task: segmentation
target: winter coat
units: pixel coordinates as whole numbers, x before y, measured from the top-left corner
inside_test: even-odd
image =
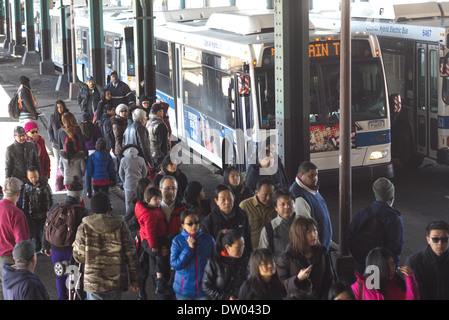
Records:
[[[103,137],[100,126],[94,124],[89,121],[89,123],[85,122],[84,121],[81,125],[82,129],[86,147],[88,151],[96,150],[96,142]],[[90,131],[88,132],[85,131]]]
[[[220,253],[216,253],[209,259],[204,272],[202,283],[202,288],[210,300],[228,300],[232,296],[237,298],[239,293],[240,288],[243,283],[248,277],[248,260],[241,258],[235,258],[224,256]]]
[[[139,222],[140,228],[140,235],[141,241],[147,240],[148,244],[150,248],[159,248],[160,243],[158,239],[167,235],[167,224],[163,213],[160,208],[152,208],[143,203],[138,201],[135,206],[135,215]]]
[[[49,300],[49,296],[45,287],[38,277],[38,276],[30,271],[16,268],[16,267],[4,263],[2,273],[2,283],[4,300]]]
[[[408,266],[413,270],[417,281],[419,285],[419,295],[421,300],[449,300],[449,251],[447,251],[439,257],[434,253],[429,245],[424,249],[415,253],[408,257],[405,263]]]
[[[36,109],[37,103],[33,98],[33,94],[29,86],[29,84],[25,85],[21,85],[19,88],[19,104],[21,107],[21,114],[26,113],[30,114],[33,120],[37,120],[38,118],[38,114]]]
[[[168,231],[171,237],[172,238],[179,234],[181,231],[181,227],[180,216],[187,208],[187,207],[184,203],[177,199],[175,199],[175,202],[173,211],[172,211],[168,220]]]
[[[151,150],[151,154],[153,161],[154,166],[159,166],[162,162],[163,158],[169,153],[170,147],[170,143],[168,129],[165,124],[164,119],[154,114],[150,114],[149,118],[146,125],[147,129],[149,132]]]
[[[147,169],[145,161],[142,157],[138,156],[138,149],[131,145],[127,145],[123,151],[123,157],[120,162],[119,173],[120,178],[123,183],[123,187],[125,191],[134,191],[140,178],[145,178],[147,174]]]
[[[12,256],[12,252],[15,244],[21,241],[30,239],[30,235],[29,226],[25,215],[23,211],[10,201],[6,199],[2,199],[0,202],[0,231],[0,256]]]
[[[289,293],[295,292],[296,290],[300,290],[310,294],[311,292],[314,298],[322,300],[327,300],[328,292],[333,282],[333,275],[329,256],[326,249],[321,245],[312,247],[313,254],[309,260],[303,255],[297,256],[293,253],[291,244],[289,244],[283,254],[280,255],[277,261],[276,265],[279,276],[284,282]],[[311,265],[313,265],[309,278],[303,281],[299,281],[297,276],[301,269],[305,269]]]
[[[90,116],[92,120],[94,118],[94,114],[100,100],[100,92],[97,87],[96,85],[95,85],[93,90],[90,90],[87,84],[82,83],[78,92],[77,99],[78,105],[80,108],[81,112],[87,112]]]
[[[267,290],[269,294],[264,296],[255,292],[250,283],[247,279],[242,285],[239,292],[238,299],[241,300],[283,300],[287,294],[287,291],[283,282],[278,277],[276,272],[271,278],[269,283],[262,283],[267,286]]]
[[[122,216],[112,216],[104,214],[95,214],[84,218],[78,228],[73,248],[73,256],[76,261],[84,265],[84,290],[88,292],[104,292],[116,290],[126,291],[128,287],[128,275],[130,285],[138,288],[138,276],[135,252],[131,243],[128,230]]]
[[[33,144],[36,150],[36,152],[38,156],[40,167],[40,172],[43,177],[50,178],[51,164],[50,158],[47,151],[45,142],[43,138],[39,135],[35,141],[27,136],[27,142],[29,142]]]
[[[52,143],[52,147],[57,148],[59,148],[59,130],[62,126],[62,123],[61,116],[55,118],[55,114],[51,114],[50,117],[49,124],[47,130],[49,137],[50,142]]]
[[[112,123],[111,122],[112,116],[109,114],[105,112],[100,119],[99,118],[98,124],[101,129],[102,135],[103,137],[106,142],[108,151],[112,149],[115,150],[115,140]]]
[[[90,155],[88,159],[87,167],[87,171],[89,175],[93,180],[114,179],[115,175],[114,163],[111,156],[108,151],[104,150],[100,151],[97,151]]]
[[[142,123],[138,122],[134,122],[134,123],[128,126],[124,133],[122,147],[130,144],[137,145],[140,149],[139,157],[140,156],[145,159],[146,164],[150,164],[152,159],[151,156],[151,151],[149,135],[148,131]]]
[[[280,158],[278,158],[277,170],[274,174],[270,175],[261,175],[260,173],[261,167],[260,163],[254,164],[250,164],[247,171],[246,176],[244,183],[252,192],[255,192],[256,187],[258,179],[263,178],[270,178],[273,182],[276,187],[285,187],[285,188],[289,187],[289,184],[286,172]],[[266,169],[271,170],[271,167]]]
[[[169,175],[175,177],[178,185],[178,189],[176,197],[177,199],[182,200],[184,196],[184,192],[186,187],[187,187],[188,181],[186,175],[178,168],[176,172],[173,173],[169,171],[164,167],[162,167],[162,168],[155,177],[153,181],[153,185],[158,186],[160,182],[165,175]]]
[[[418,284],[415,278],[414,272],[409,276],[405,276],[406,291],[404,292],[396,283],[398,275],[395,275],[393,279],[389,280],[386,285],[385,291],[387,296],[387,299],[376,289],[367,289],[366,284],[364,277],[357,272],[356,273],[356,281],[351,286],[355,296],[356,300],[415,300],[419,300],[419,291]]]
[[[47,213],[53,205],[53,200],[52,191],[48,183],[48,179],[41,177],[38,182],[34,185],[30,183],[25,184],[24,188],[23,197],[23,211],[28,215],[37,220],[45,218]]]
[[[173,239],[171,248],[170,259],[170,264],[172,268],[176,270],[173,286],[173,290],[178,294],[186,297],[197,298],[204,297],[205,293],[202,289],[202,283],[201,283],[205,267],[210,256],[212,256],[214,249],[214,240],[211,235],[204,233],[200,230],[194,237],[195,241],[195,248],[189,248],[187,240],[190,236],[183,228],[183,231]]]
[[[23,183],[27,183],[27,169],[32,166],[36,167],[41,175],[38,156],[36,152],[35,148],[33,144],[28,142],[21,144],[14,140],[14,143],[7,147],[5,157],[5,178],[14,177],[20,179]]]
[[[128,123],[126,118],[123,118],[119,116],[114,116],[110,119],[112,126],[115,144],[114,154],[120,154],[123,148],[123,136],[125,131],[126,131]]]
[[[115,109],[119,104],[124,104],[128,106],[131,104],[135,104],[136,103],[136,99],[135,95],[131,90],[127,84],[122,81],[118,81],[117,85],[114,86],[113,82],[111,81],[103,88],[109,90],[111,94],[111,101]]]
[[[64,178],[63,185],[70,185],[72,182],[75,175],[79,177],[82,183],[85,183],[83,178],[85,173],[86,167],[86,163],[84,159],[84,154],[82,151],[78,152],[69,160],[67,156],[67,151],[60,151],[60,160],[59,167],[60,171]]]
[[[379,201],[374,201],[371,206],[371,209],[374,215],[383,215],[380,220],[384,227],[384,242],[383,246],[389,250],[393,255],[396,266],[399,266],[400,257],[404,244],[404,240],[403,223],[400,212],[389,205],[388,203]],[[347,242],[352,252],[352,247],[357,245],[357,243],[353,243],[353,239],[364,221],[370,217],[368,211],[365,207],[355,215],[351,221],[347,234]],[[356,270],[360,273],[364,272],[365,263],[364,259],[356,259]]]
[[[108,105],[113,105],[111,100],[109,100],[103,99],[105,100],[100,100],[97,106],[96,110],[94,114],[93,122],[98,123],[99,121],[102,117],[104,113],[105,106]]]
[[[251,232],[248,217],[245,211],[241,209],[237,206],[234,206],[234,211],[233,216],[229,218],[225,218],[223,214],[217,205],[211,212],[201,223],[201,228],[203,232],[212,235],[215,239],[220,231],[224,229],[237,229],[242,232],[245,243],[245,248],[242,257],[249,258],[249,256],[252,251]]]

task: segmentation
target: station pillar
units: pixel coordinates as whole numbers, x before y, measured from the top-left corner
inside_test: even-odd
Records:
[[[4,35],[5,33],[5,15],[4,4],[4,0],[0,0],[0,35]]]
[[[135,68],[136,94],[137,98],[138,99],[145,94],[144,87],[145,78],[144,77],[144,62],[143,55],[139,53],[143,52],[143,11],[140,1],[135,0],[137,1],[133,1],[133,11],[135,19],[134,22],[134,46]]]
[[[11,33],[10,14],[10,9],[9,0],[4,0],[3,3],[4,7],[5,27],[5,39],[3,43],[3,48],[5,49],[9,49],[9,45],[11,37]]]
[[[156,98],[155,74],[154,51],[154,28],[153,5],[153,0],[141,0],[142,9],[143,13],[143,37],[144,57],[143,61],[144,65],[144,91],[146,96]]]
[[[50,23],[49,8],[50,8],[49,4],[49,0],[40,0],[41,20],[41,52],[40,73],[42,75],[55,75],[55,68],[53,63],[51,59],[51,32]]]
[[[69,61],[68,60],[68,51],[67,47],[68,43],[67,36],[66,13],[66,7],[63,0],[60,0],[60,33],[62,49],[62,57],[63,65],[61,70],[61,74],[59,75],[55,90],[58,91],[62,91],[67,90],[69,85],[68,70]]]
[[[310,108],[309,104],[310,86],[309,45],[309,26],[308,1],[286,0],[274,0],[275,41],[275,82],[276,112],[276,128],[278,132],[278,152],[285,166],[288,177],[293,180],[296,175],[300,163],[310,159],[310,127],[309,120]]]
[[[36,52],[35,47],[35,36],[34,19],[34,15],[33,0],[25,0],[25,14],[26,36],[26,50],[23,57],[22,64],[25,65],[35,65],[35,66],[39,65],[40,60],[40,56],[38,52]]]
[[[103,0],[88,0],[89,11],[90,15],[90,34],[91,32],[90,40],[92,63],[92,75],[95,79],[95,83],[101,87],[105,87],[105,61],[104,42],[103,19]]]
[[[24,52],[25,52],[25,48],[23,45],[22,28],[21,7],[20,0],[14,0],[14,41],[15,39],[12,49],[13,54],[16,55],[23,56]]]

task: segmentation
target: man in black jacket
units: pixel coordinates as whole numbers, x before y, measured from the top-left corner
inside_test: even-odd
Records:
[[[86,83],[81,84],[80,89],[78,93],[77,100],[80,109],[83,113],[87,112],[90,116],[91,119],[94,119],[94,114],[97,108],[98,104],[100,100],[100,92],[95,83],[93,77],[88,77]]]
[[[15,177],[22,181],[23,183],[21,195],[17,204],[18,208],[22,206],[23,192],[23,187],[27,181],[27,169],[30,167],[36,167],[40,175],[41,174],[39,162],[37,153],[33,144],[26,141],[26,134],[24,128],[20,126],[14,127],[14,143],[7,147],[5,157],[5,178]]]
[[[144,110],[140,109],[135,109],[132,114],[133,122],[130,126],[129,124],[123,136],[123,147],[129,144],[133,144],[139,146],[141,153],[138,154],[145,159],[146,164],[151,164],[152,162],[150,142],[149,133],[145,126],[147,121],[146,114]]]
[[[113,126],[111,120],[112,118],[115,114],[115,110],[113,106],[108,104],[106,106],[105,104],[104,112],[99,120],[99,125],[101,129],[102,134],[107,144],[107,149],[110,151],[114,152],[115,150],[115,137],[113,131]]]
[[[127,84],[120,80],[118,75],[116,71],[113,71],[110,76],[112,81],[106,85],[104,89],[108,89],[111,94],[111,100],[114,106],[114,108],[123,103],[129,106],[136,103],[136,97]]]
[[[409,256],[406,261],[406,265],[410,267],[414,271],[419,287],[419,295],[421,300],[449,300],[449,253],[448,249],[449,231],[449,224],[444,221],[434,221],[429,223],[426,229],[426,238],[428,245],[426,248]]]

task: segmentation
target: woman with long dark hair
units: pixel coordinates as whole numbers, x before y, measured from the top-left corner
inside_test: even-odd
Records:
[[[88,156],[88,150],[87,150],[84,137],[75,117],[71,112],[67,112],[62,114],[62,126],[58,132],[59,141],[58,145],[60,150],[64,149],[65,143],[69,140],[75,141],[75,145],[78,151],[83,151],[86,160]]]
[[[281,300],[286,297],[287,291],[276,270],[276,266],[274,254],[269,249],[261,248],[252,252],[249,262],[250,274],[249,278],[241,285],[238,297],[239,300]]]
[[[50,141],[52,144],[53,154],[55,158],[56,164],[59,165],[59,152],[60,152],[58,136],[59,129],[63,126],[62,121],[62,115],[66,112],[70,112],[63,100],[56,100],[53,113],[50,116],[49,124],[47,129]]]
[[[230,186],[234,194],[235,198],[235,204],[238,206],[242,201],[247,199],[253,196],[253,192],[248,188],[246,186],[243,181],[241,174],[238,169],[232,166],[228,166],[224,171],[223,176],[223,180],[224,184]]]
[[[299,217],[293,223],[290,229],[289,236],[289,242],[285,251],[278,257],[278,267],[279,275],[286,285],[289,293],[299,290],[303,291],[306,295],[311,296],[315,299],[327,299],[329,289],[333,283],[333,274],[329,255],[326,249],[319,243],[317,222],[311,218]]]

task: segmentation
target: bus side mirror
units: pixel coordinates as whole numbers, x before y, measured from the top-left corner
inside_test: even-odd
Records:
[[[390,114],[393,115],[398,115],[400,112],[402,108],[402,103],[400,94],[392,94],[389,99],[390,105]]]

